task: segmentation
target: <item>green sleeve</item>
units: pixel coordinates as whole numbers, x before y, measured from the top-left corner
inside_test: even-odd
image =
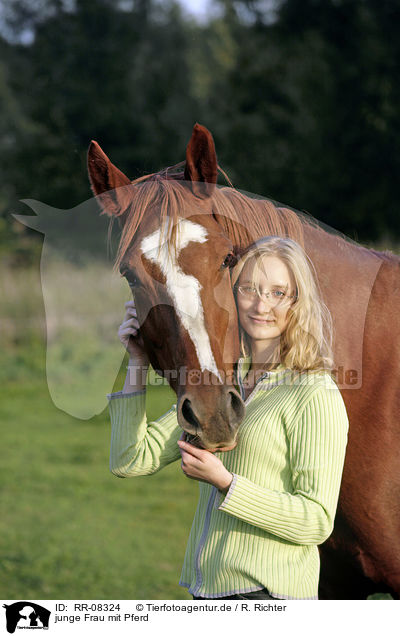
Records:
[[[118,477],[127,477],[152,474],[181,457],[177,443],[182,433],[177,421],[175,404],[169,411],[156,421],[147,423],[145,408],[146,391],[128,394],[116,393],[109,395],[109,408],[111,424],[110,471]]]
[[[291,492],[282,492],[263,488],[241,475],[234,475],[231,487],[220,505],[219,509],[283,539],[301,545],[320,544],[326,540],[332,531],[339,493],[347,440],[348,420],[343,400],[337,387],[330,389],[317,389],[288,433],[289,441],[289,457],[292,485]]]

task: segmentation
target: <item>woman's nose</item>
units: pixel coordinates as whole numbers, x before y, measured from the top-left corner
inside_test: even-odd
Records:
[[[266,308],[271,309],[273,308],[273,302],[271,301],[271,297],[268,295],[267,297],[264,293],[262,296],[257,296],[255,303],[255,305],[257,309],[260,313],[265,312]]]

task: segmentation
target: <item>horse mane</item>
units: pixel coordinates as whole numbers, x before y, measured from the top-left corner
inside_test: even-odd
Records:
[[[382,260],[390,263],[391,264],[399,265],[400,263],[400,256],[388,250],[382,251],[378,251],[374,249],[369,248],[369,252],[370,252],[381,259]]]
[[[182,162],[159,172],[142,176],[130,183],[134,189],[128,209],[122,210],[119,216],[126,215],[113,269],[118,269],[126,253],[132,242],[149,206],[157,206],[163,236],[168,240],[168,246],[171,251],[176,247],[176,237],[179,230],[178,219],[204,213],[200,206],[197,211],[192,205],[196,198],[191,189],[191,182],[186,182],[182,168],[186,162]],[[272,235],[292,238],[304,247],[303,232],[304,224],[308,222],[305,218],[300,217],[298,213],[286,207],[282,207],[267,199],[253,198],[234,188],[225,172],[218,165],[219,169],[231,186],[216,186],[212,195],[213,216],[232,241],[235,251],[239,254],[250,244],[262,236]]]
[[[321,240],[324,235],[333,233],[337,238],[351,244],[367,256],[373,256],[395,265],[400,264],[400,257],[389,251],[382,252],[365,247],[319,222],[310,215],[295,210],[271,200],[240,192],[232,184],[225,172],[218,166],[219,171],[229,183],[229,187],[217,185],[212,195],[213,216],[233,243],[235,252],[239,255],[252,243],[257,239],[264,236],[275,236],[290,237],[304,248],[304,231],[307,226],[321,233]],[[113,270],[118,270],[125,254],[132,242],[149,206],[157,206],[162,234],[168,242],[169,251],[175,250],[179,228],[178,219],[204,213],[200,207],[194,211],[193,202],[197,200],[191,189],[191,182],[185,181],[183,169],[186,162],[182,162],[156,173],[147,174],[132,181],[131,186],[135,189],[127,210],[121,210],[120,215],[127,214],[121,235]],[[109,230],[109,239],[111,235],[112,223],[115,217],[111,217],[111,224]]]
[[[304,248],[304,225],[308,222],[288,207],[283,207],[268,199],[255,198],[243,193],[232,187],[221,187],[216,190],[214,195],[216,219],[231,240],[238,255],[258,238],[265,236],[279,236],[292,238]]]

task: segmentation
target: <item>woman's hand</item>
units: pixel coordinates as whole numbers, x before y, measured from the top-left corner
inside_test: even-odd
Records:
[[[126,313],[124,319],[119,328],[118,335],[121,342],[129,354],[131,360],[135,362],[139,361],[145,364],[148,364],[148,357],[145,351],[143,340],[140,334],[140,328],[137,316],[136,308],[133,300],[125,303]]]
[[[227,492],[232,482],[233,476],[225,467],[219,458],[209,451],[198,448],[180,439],[178,442],[182,458],[181,466],[183,471],[187,477],[201,481],[207,482],[219,489],[223,493]]]

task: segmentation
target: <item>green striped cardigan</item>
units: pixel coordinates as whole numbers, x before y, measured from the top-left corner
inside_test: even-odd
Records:
[[[288,599],[317,599],[319,572],[319,555],[317,545],[325,541],[332,531],[340,485],[347,440],[348,420],[342,397],[331,376],[325,372],[296,374],[281,366],[261,377],[246,402],[246,414],[239,431],[238,444],[234,450],[216,454],[233,475],[233,481],[226,496],[207,483],[199,482],[200,495],[188,542],[180,583],[196,597],[215,598],[267,588],[274,597]],[[177,443],[182,431],[177,423],[175,406],[157,421],[148,423],[145,414],[145,393],[125,394],[120,392],[108,396],[112,427],[110,469],[118,477],[152,474],[181,457]]]

